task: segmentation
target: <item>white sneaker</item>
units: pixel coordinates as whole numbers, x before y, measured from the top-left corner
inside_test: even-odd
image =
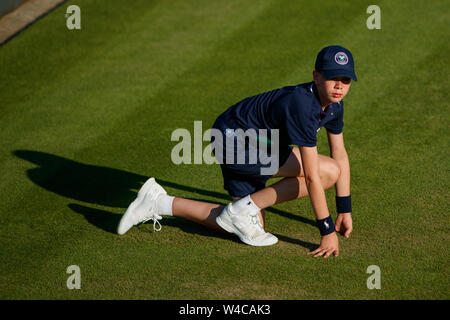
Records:
[[[273,234],[265,232],[259,220],[258,212],[254,213],[242,212],[231,212],[231,204],[228,204],[216,219],[217,224],[225,230],[238,236],[243,243],[254,246],[269,246],[278,242],[278,238],[273,235]]]
[[[151,220],[154,222],[154,231],[161,231],[161,225],[158,220],[162,219],[161,215],[159,215],[157,203],[157,198],[162,194],[167,194],[167,192],[156,182],[154,178],[149,178],[144,184],[139,191],[137,197],[129,206],[122,218],[118,226],[117,231],[118,235],[124,235],[132,226]],[[159,228],[155,227],[158,223]]]

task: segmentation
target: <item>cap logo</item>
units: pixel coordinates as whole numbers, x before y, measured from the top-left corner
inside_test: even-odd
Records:
[[[338,63],[340,65],[345,65],[349,62],[348,57],[344,52],[337,52],[334,58],[336,63]]]

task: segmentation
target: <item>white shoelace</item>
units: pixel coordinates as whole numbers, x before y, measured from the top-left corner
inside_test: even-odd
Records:
[[[153,220],[153,230],[156,232],[160,231],[162,228],[162,226],[159,221],[160,220],[163,218],[159,215],[156,214],[150,217],[147,217],[141,222],[144,223],[148,221]],[[153,206],[148,209],[149,212],[151,212],[153,208],[154,211],[155,209]],[[158,224],[158,228],[157,226]]]
[[[153,220],[153,230],[156,232],[160,231],[162,228],[162,227],[159,221],[159,220],[163,218],[160,216],[156,216],[158,217],[153,217],[145,219],[142,223],[144,223],[150,220]],[[158,228],[155,226],[158,225]]]
[[[260,221],[258,213],[254,213],[254,214],[249,213],[250,219],[251,217],[251,222],[255,225],[256,225],[257,230],[260,232],[265,233],[265,232]]]

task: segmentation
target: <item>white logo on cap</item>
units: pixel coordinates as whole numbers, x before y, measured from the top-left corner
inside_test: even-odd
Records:
[[[347,64],[349,60],[347,54],[343,52],[337,52],[334,58],[335,62],[341,65],[345,65]]]

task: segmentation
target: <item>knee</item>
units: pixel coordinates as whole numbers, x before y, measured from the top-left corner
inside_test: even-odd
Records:
[[[324,166],[324,170],[321,170],[325,176],[328,181],[333,185],[336,183],[339,178],[341,174],[341,169],[338,163],[334,159],[330,159],[330,161]]]

